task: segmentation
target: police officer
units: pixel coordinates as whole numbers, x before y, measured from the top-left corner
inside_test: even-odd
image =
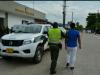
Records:
[[[64,35],[62,31],[58,28],[58,23],[56,22],[53,23],[53,28],[49,29],[48,33],[48,37],[50,50],[51,57],[51,61],[50,74],[54,74],[57,72],[55,70],[56,66],[59,53],[59,46],[61,46],[61,38],[65,36]]]

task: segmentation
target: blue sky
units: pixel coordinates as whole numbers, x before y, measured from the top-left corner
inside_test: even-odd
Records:
[[[68,7],[66,9],[66,23],[71,20],[72,13],[73,11],[74,22],[78,22],[84,26],[86,26],[86,18],[89,12],[93,12],[93,13],[98,11],[99,9],[100,11],[100,1],[68,1],[66,2]],[[33,8],[33,7],[38,10],[43,12],[46,13],[46,17],[49,21],[54,22],[54,21],[62,23],[62,12],[63,6],[62,8],[63,2],[64,1],[17,1],[17,2],[30,7]]]

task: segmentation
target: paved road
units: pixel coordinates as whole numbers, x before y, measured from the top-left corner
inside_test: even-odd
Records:
[[[75,70],[73,72],[68,69],[65,68],[66,51],[64,49],[60,51],[58,62],[56,70],[57,70],[57,74],[55,75],[100,75],[100,36],[92,34],[87,34],[83,33],[82,36],[82,45],[83,43],[82,48],[83,48],[82,50],[78,50],[77,59]],[[29,61],[23,59],[22,61],[22,59],[18,59],[11,61],[9,61],[9,62],[2,59],[0,59],[0,75],[49,75],[50,60],[50,56],[49,52],[45,52],[47,53],[43,56],[43,59],[41,63],[37,64],[30,63]]]

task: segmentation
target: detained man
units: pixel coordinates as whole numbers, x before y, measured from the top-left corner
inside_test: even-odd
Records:
[[[65,44],[65,49],[67,52],[67,58],[66,67],[68,67],[72,70],[74,70],[76,58],[77,50],[77,40],[78,42],[80,50],[81,48],[81,43],[80,32],[77,30],[75,30],[75,23],[70,23],[70,29],[67,33],[66,31]]]

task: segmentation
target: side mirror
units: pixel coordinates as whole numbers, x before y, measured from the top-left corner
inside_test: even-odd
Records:
[[[47,34],[49,32],[45,31],[44,30],[43,34]]]
[[[11,29],[10,32],[11,33],[13,33],[15,31]]]
[[[41,36],[42,41],[45,37],[46,36]]]

